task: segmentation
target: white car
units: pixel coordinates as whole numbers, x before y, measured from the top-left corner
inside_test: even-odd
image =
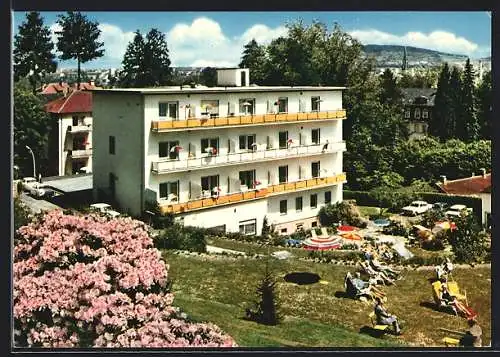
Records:
[[[458,217],[460,216],[462,212],[466,214],[468,214],[472,212],[472,208],[468,208],[467,206],[461,204],[457,204],[452,206],[445,212],[445,214],[446,216],[451,217]]]
[[[90,207],[91,211],[102,213],[114,218],[120,216],[120,213],[116,211],[112,210],[112,206],[106,203],[94,203],[96,204],[91,204]]]
[[[37,183],[37,180],[33,177],[26,177],[22,179],[22,186],[24,191],[29,191],[32,186]]]
[[[410,205],[403,207],[402,210],[403,214],[409,214],[413,216],[424,213],[433,207],[433,205],[428,203],[425,201],[412,201]]]
[[[43,185],[39,183],[35,182],[33,185],[29,186],[28,190],[29,194],[35,197],[40,198],[44,196],[45,196],[46,192]]]

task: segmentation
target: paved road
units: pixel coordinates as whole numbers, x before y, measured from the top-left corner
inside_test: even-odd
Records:
[[[24,192],[19,195],[22,202],[34,213],[39,213],[42,211],[49,211],[55,209],[60,209],[62,208],[50,202],[46,201],[42,199],[36,199],[28,195]]]

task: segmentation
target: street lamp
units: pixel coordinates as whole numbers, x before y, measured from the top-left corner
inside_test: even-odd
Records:
[[[26,147],[30,152],[32,156],[33,164],[33,177],[36,178],[36,173],[35,158],[34,154],[31,148],[27,145],[26,146]]]

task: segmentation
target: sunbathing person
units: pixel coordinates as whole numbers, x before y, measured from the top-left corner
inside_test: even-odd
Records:
[[[357,297],[364,295],[368,296],[373,299],[378,296],[384,298],[385,294],[374,286],[372,285],[370,281],[366,281],[362,280],[359,272],[358,271],[354,277],[349,273],[346,274],[345,283],[346,291],[350,296]]]
[[[382,264],[379,260],[375,258],[370,261],[371,266],[377,271],[382,272],[386,274],[392,278],[395,279],[399,276],[400,272],[393,269],[388,266]]]
[[[360,264],[364,271],[373,279],[378,282],[380,281],[385,285],[389,284],[394,284],[394,279],[390,278],[388,275],[383,272],[374,270],[368,263],[361,262]]]
[[[450,293],[446,285],[447,284],[442,284],[441,288],[441,292],[440,299],[443,305],[451,306],[455,313],[461,312],[466,318],[470,319],[476,317],[477,313],[476,313],[470,308],[461,302],[454,296]]]

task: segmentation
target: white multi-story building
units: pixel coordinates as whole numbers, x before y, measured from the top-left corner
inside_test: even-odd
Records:
[[[65,96],[48,103],[45,108],[50,115],[52,119],[49,132],[49,142],[48,146],[49,158],[49,176],[53,175],[57,176],[70,175],[85,172],[91,172],[92,168],[92,92],[84,90],[75,90]]]
[[[291,233],[301,227],[305,229],[316,225],[318,211],[327,202],[335,203],[342,200],[342,186],[346,179],[342,169],[342,157],[346,147],[342,137],[342,120],[346,118],[346,112],[342,108],[342,87],[271,87],[249,86],[249,72],[244,69],[219,71],[218,80],[227,87],[197,88],[169,87],[95,90],[93,101],[94,130],[93,183],[95,198],[100,200],[108,198],[131,215],[140,215],[146,208],[146,202],[159,202],[163,212],[171,212],[186,225],[221,228],[226,231],[260,234],[264,217],[281,233]]]

